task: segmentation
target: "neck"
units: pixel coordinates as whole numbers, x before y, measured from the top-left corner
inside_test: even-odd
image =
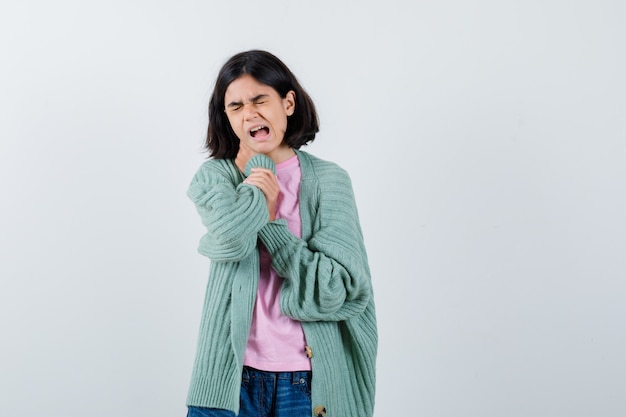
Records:
[[[282,145],[271,152],[266,155],[271,158],[276,165],[287,160],[295,155],[295,151],[287,145]]]

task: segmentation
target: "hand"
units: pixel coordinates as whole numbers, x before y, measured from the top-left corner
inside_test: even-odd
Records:
[[[244,183],[256,186],[262,191],[266,199],[269,216],[271,221],[275,220],[275,209],[277,200],[280,190],[278,183],[277,178],[272,171],[264,168],[260,168],[252,168],[251,173],[244,181]]]

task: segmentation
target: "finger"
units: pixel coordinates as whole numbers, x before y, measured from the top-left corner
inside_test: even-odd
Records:
[[[264,189],[270,189],[272,185],[272,181],[267,178],[262,176],[254,175],[256,176],[250,175],[249,177],[244,180],[244,183],[257,186],[258,187]]]
[[[277,195],[279,191],[279,187],[272,183],[263,179],[248,179],[244,181],[244,182],[250,185],[254,185],[267,195],[269,196],[273,196]]]
[[[258,167],[256,167],[251,169],[251,175],[254,174],[265,175],[270,177],[275,178],[275,174],[269,169]]]
[[[252,172],[248,177],[250,179],[256,181],[262,181],[268,184],[274,184],[278,185],[277,177],[273,174],[272,170],[260,169]]]
[[[276,199],[276,198],[280,191],[280,188],[273,174],[268,175],[262,174],[256,174],[248,176],[244,182],[244,183],[258,187],[269,199]]]

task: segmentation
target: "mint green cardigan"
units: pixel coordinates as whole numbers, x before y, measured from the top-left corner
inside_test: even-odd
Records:
[[[187,403],[192,406],[229,409],[238,414],[242,367],[257,289],[259,269],[258,239],[266,246],[272,256],[272,266],[284,280],[279,303],[283,313],[301,322],[308,344],[312,351],[311,415],[331,417],[372,417],[375,395],[375,371],[377,347],[377,328],[369,266],[350,179],[347,173],[337,165],[320,159],[302,151],[296,151],[301,165],[300,206],[302,239],[289,232],[285,219],[269,220],[264,195],[257,187],[242,183],[244,178],[232,159],[209,159],[201,166],[191,182],[188,195],[195,204],[207,232],[200,240],[199,252],[210,259],[210,270],[198,340],[197,351]],[[275,170],[274,162],[264,155],[256,155],[247,163],[246,172],[257,165]]]

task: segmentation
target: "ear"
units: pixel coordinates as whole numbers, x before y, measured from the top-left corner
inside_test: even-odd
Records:
[[[283,100],[283,105],[287,116],[292,116],[295,111],[295,93],[293,90],[289,90]]]

